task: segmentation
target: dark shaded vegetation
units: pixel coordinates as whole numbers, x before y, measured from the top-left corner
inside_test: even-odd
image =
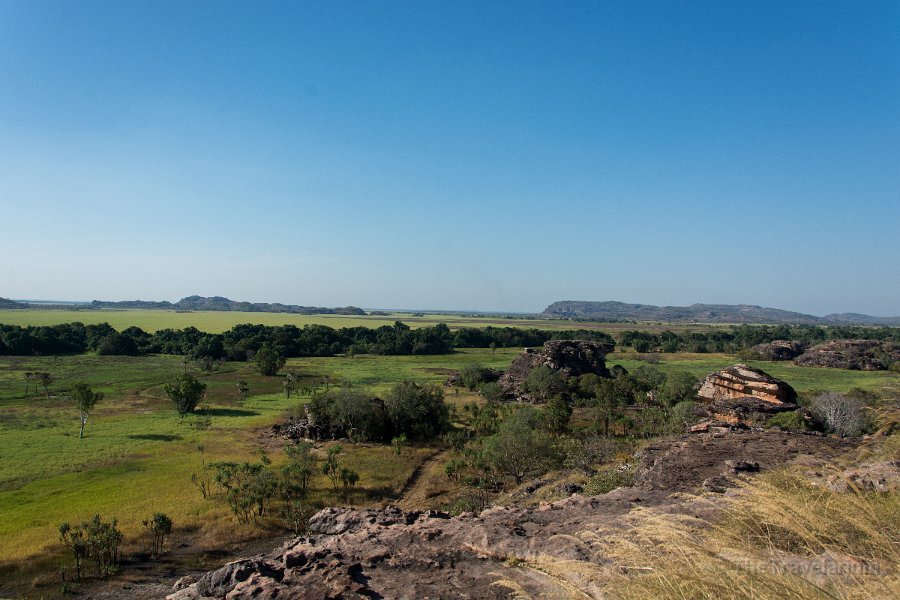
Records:
[[[900,342],[900,328],[889,327],[837,326],[822,327],[811,325],[740,325],[732,328],[712,331],[675,333],[671,331],[664,331],[660,333],[632,330],[623,332],[619,339],[619,346],[632,348],[638,352],[664,352],[668,353],[683,352],[704,353],[708,352],[729,353],[736,353],[747,350],[758,344],[767,343],[777,340],[791,340],[804,342],[810,345],[830,340],[847,339],[855,339]]]
[[[591,373],[571,378],[543,366],[532,369],[524,383],[538,406],[493,401],[493,382],[483,382],[478,388],[487,401],[482,405],[472,403],[462,407],[468,427],[447,432],[444,439],[453,452],[445,466],[446,476],[466,490],[449,509],[454,513],[485,508],[499,492],[519,486],[529,479],[559,469],[580,473],[590,478],[584,488],[595,494],[628,484],[634,469],[628,458],[635,440],[680,432],[697,420],[695,399],[698,379],[690,374],[679,372],[668,374],[653,365],[641,365],[631,373],[616,364],[608,378]],[[470,380],[477,386],[477,375],[485,370],[474,364],[466,366],[464,380]]]
[[[181,330],[163,329],[151,334],[136,327],[130,327],[118,332],[108,324],[90,325],[72,323],[49,326],[26,326],[0,325],[0,355],[54,355],[75,354],[92,351],[105,355],[167,354],[188,356],[197,359],[248,361],[262,351],[269,355],[277,352],[282,358],[364,354],[387,355],[429,355],[450,353],[455,348],[483,348],[537,346],[554,339],[579,339],[613,342],[607,333],[585,330],[547,330],[487,327],[483,329],[465,328],[452,332],[445,323],[414,330],[399,321],[393,325],[376,328],[356,327],[336,329],[321,325],[308,325],[301,328],[292,325],[274,326],[243,324],[221,334],[207,334],[191,326]]]
[[[419,441],[428,441],[446,432],[450,426],[449,408],[444,401],[443,390],[436,386],[421,385],[410,381],[404,381],[393,386],[383,399],[375,397],[363,390],[350,387],[343,387],[315,395],[308,405],[308,412],[316,427],[315,431],[322,437],[348,437],[353,441],[390,442],[395,439]]]

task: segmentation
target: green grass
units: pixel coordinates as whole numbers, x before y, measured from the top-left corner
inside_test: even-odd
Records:
[[[117,517],[128,536],[140,533],[140,522],[156,511],[167,512],[178,526],[230,522],[231,518],[221,503],[204,500],[189,480],[204,460],[252,460],[261,444],[267,444],[276,464],[283,459],[279,441],[267,437],[268,430],[297,399],[287,400],[281,392],[281,379],[258,376],[245,363],[229,363],[214,373],[197,373],[207,384],[213,426],[207,431],[192,430],[187,419],[181,421],[162,391],[162,383],[185,369],[180,356],[108,357],[83,355],[62,357],[0,357],[0,560],[20,560],[56,544],[56,525],[65,520],[78,521],[98,512],[107,517]],[[372,356],[290,359],[286,367],[306,377],[300,385],[309,385],[327,374],[334,384],[346,382],[382,393],[399,380],[410,379],[425,383],[444,383],[448,374],[470,362],[505,369],[518,353],[519,349],[461,350],[450,355],[385,357]],[[414,469],[432,450],[425,448],[408,449],[402,459],[396,459],[387,447],[345,444],[347,465],[361,473],[357,502],[374,502],[385,493],[399,488]],[[794,386],[801,393],[817,389],[845,391],[855,386],[874,390],[897,385],[897,375],[798,367],[788,363],[756,363],[760,367]],[[85,439],[78,439],[78,416],[63,392],[76,381],[85,381],[106,394],[88,421]],[[699,377],[738,361],[727,355],[664,355],[659,367],[668,372],[687,371]],[[26,371],[48,371],[55,378],[48,398],[43,395],[23,398]],[[322,478],[315,482],[314,500],[343,503],[328,493],[329,483]],[[611,356],[610,364],[621,364],[631,370],[643,363],[624,353]],[[240,403],[235,382],[242,379],[250,383],[251,397]],[[448,390],[448,400],[456,403],[471,397]],[[201,443],[206,448],[203,458],[197,448]]]
[[[494,352],[484,349],[464,349],[448,355],[420,356],[397,356],[389,357],[365,355],[352,358],[338,357],[295,359],[288,361],[287,368],[295,367],[301,372],[311,372],[329,376],[334,383],[348,382],[353,385],[369,387],[380,393],[386,391],[392,384],[409,379],[425,383],[440,384],[446,380],[451,371],[459,370],[468,363],[476,362],[487,367],[506,369],[515,357],[520,354],[521,349],[498,349]]]
[[[336,328],[361,326],[374,328],[384,325],[390,325],[399,320],[415,328],[445,323],[452,328],[494,326],[548,329],[567,329],[586,328],[614,332],[633,329],[648,331],[660,331],[667,329],[674,331],[705,331],[727,327],[719,324],[669,324],[652,322],[636,324],[622,323],[603,323],[493,317],[463,317],[458,315],[432,314],[416,317],[409,313],[398,312],[387,316],[298,315],[278,313],[213,311],[179,312],[171,310],[127,309],[79,310],[37,309],[0,310],[0,324],[27,326],[52,325],[63,323],[80,322],[87,324],[108,323],[119,331],[133,325],[151,333],[164,328],[182,329],[191,326],[206,332],[215,333],[226,331],[239,324],[249,323],[273,326],[291,324],[301,327],[308,324],[321,324]]]
[[[97,513],[118,518],[126,535],[140,534],[140,522],[156,511],[167,512],[178,526],[208,520],[210,514],[230,519],[218,503],[204,500],[190,481],[191,473],[200,470],[201,460],[253,460],[270,425],[280,420],[285,409],[301,400],[287,400],[281,391],[281,378],[266,378],[253,373],[247,364],[231,363],[211,374],[192,371],[208,384],[208,405],[213,415],[211,430],[196,431],[190,427],[190,419],[181,420],[162,391],[162,383],[185,369],[180,356],[108,357],[80,355],[63,357],[0,357],[0,561],[21,559],[56,544],[56,526],[64,520],[79,521]],[[510,350],[475,350],[434,357],[377,357],[294,359],[285,367],[306,376],[300,386],[310,385],[326,374],[335,382],[346,381],[383,391],[402,378],[428,383],[444,382],[447,371],[473,361],[505,368],[517,352]],[[430,451],[426,448],[407,448],[402,459],[395,459],[388,447],[345,444],[345,461],[362,475],[354,501],[365,503],[399,488]],[[84,381],[107,394],[89,418],[84,439],[78,439],[79,419],[63,392],[76,381]],[[24,399],[26,371],[48,371],[54,378],[49,399],[42,394]],[[344,498],[332,498],[329,483],[322,477],[314,483],[313,501],[341,503]],[[235,383],[240,379],[249,382],[252,396],[240,403]],[[277,464],[283,457],[278,441],[270,454]],[[204,456],[196,449],[203,444]]]
[[[811,367],[800,367],[788,361],[745,361],[726,354],[661,354],[658,366],[663,372],[687,372],[699,378],[703,378],[712,373],[725,367],[741,362],[760,369],[779,379],[787,382],[801,395],[819,391],[846,392],[853,388],[860,388],[876,392],[886,388],[897,388],[900,384],[900,376],[896,373],[886,371],[870,372]],[[631,372],[640,366],[648,363],[634,359],[629,353],[615,353],[608,358],[608,365],[620,364]]]

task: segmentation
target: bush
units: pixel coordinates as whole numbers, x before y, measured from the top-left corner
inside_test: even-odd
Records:
[[[393,428],[394,435],[405,434],[409,440],[429,440],[438,436],[449,430],[450,426],[449,408],[444,401],[443,391],[438,386],[422,386],[409,380],[396,385],[390,390],[385,399],[385,407]]]
[[[254,356],[253,360],[259,373],[264,376],[274,376],[286,363],[284,356],[273,344],[263,344],[259,349]]]
[[[606,469],[599,472],[592,476],[585,485],[583,490],[585,495],[595,495],[604,494],[620,487],[628,487],[633,485],[634,481],[634,465],[630,463],[625,463],[613,468]]]
[[[108,522],[104,522],[98,513],[91,520],[74,527],[67,523],[62,523],[59,527],[60,538],[64,545],[72,554],[75,561],[77,579],[81,579],[81,571],[82,561],[89,558],[94,560],[96,567],[96,572],[98,576],[108,577],[118,565],[119,560],[118,549],[123,537],[122,533],[117,527],[117,522],[115,518]]]
[[[345,434],[353,441],[367,441],[386,442],[392,440],[393,430],[383,402],[367,392],[349,387],[343,387],[320,394],[316,394],[308,405],[309,412],[320,429],[320,434]]]
[[[162,553],[164,547],[165,537],[172,533],[173,526],[173,522],[166,514],[157,512],[150,519],[143,521],[143,526],[148,530],[151,535],[151,555],[154,559]]]
[[[503,390],[499,383],[495,382],[490,382],[482,385],[479,391],[482,397],[488,402],[499,402],[503,400],[504,394]]]
[[[811,412],[823,425],[826,431],[844,437],[860,435],[863,431],[865,423],[862,404],[858,399],[831,392],[827,392],[816,397],[809,408]]]
[[[518,486],[527,475],[546,472],[555,461],[555,450],[550,436],[540,428],[541,423],[540,415],[529,406],[514,413],[501,423],[498,432],[484,440],[483,457],[494,471],[502,475],[512,477]]]
[[[767,427],[772,428],[777,428],[784,431],[805,431],[810,429],[809,425],[800,411],[789,411],[776,414],[769,419],[767,423]]]
[[[669,416],[671,430],[674,432],[681,432],[698,421],[697,409],[698,403],[693,401],[683,401],[675,404],[672,409]]]
[[[210,466],[216,470],[216,482],[224,490],[226,499],[239,522],[246,524],[256,521],[257,517],[264,516],[268,513],[273,499],[277,490],[277,482],[274,472],[268,468],[268,459],[264,458],[261,463],[239,463],[226,462],[214,463]]]
[[[175,406],[179,416],[183,418],[187,414],[193,412],[206,392],[206,385],[187,373],[183,374],[164,386],[164,390],[167,395]]]
[[[476,363],[471,363],[464,366],[459,375],[460,382],[469,390],[473,391],[481,387],[481,385],[491,380],[492,371]]]
[[[557,453],[562,457],[562,463],[566,468],[579,470],[587,474],[593,473],[596,466],[613,458],[617,450],[618,446],[614,440],[596,435],[582,440],[570,437],[565,437],[558,440],[556,444]]]

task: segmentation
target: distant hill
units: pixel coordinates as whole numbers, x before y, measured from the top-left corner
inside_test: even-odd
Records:
[[[0,297],[0,309],[24,309],[28,307],[26,304],[21,303],[8,299]]]
[[[853,313],[835,314],[822,317],[779,309],[750,305],[694,304],[690,306],[659,306],[639,304],[631,304],[614,301],[597,302],[587,301],[559,301],[548,306],[539,316],[547,318],[584,319],[618,321],[648,321],[714,323],[771,324],[813,324],[818,325],[841,324],[866,325],[900,325],[900,317],[875,317]]]
[[[828,322],[833,323],[859,325],[877,325],[900,326],[900,317],[878,317],[857,313],[841,313],[827,315],[821,318]]]
[[[180,310],[261,312],[302,314],[329,314],[352,315],[366,315],[365,311],[357,307],[350,306],[346,307],[331,308],[291,305],[287,305],[279,303],[254,303],[243,301],[236,301],[217,296],[213,297],[205,297],[193,295],[182,299],[174,303],[166,301],[144,301],[140,300],[111,302],[95,300],[90,303],[91,308],[122,309],[157,309]]]

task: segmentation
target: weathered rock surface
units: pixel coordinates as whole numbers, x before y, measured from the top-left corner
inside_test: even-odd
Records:
[[[805,352],[807,345],[799,341],[776,340],[769,343],[759,344],[750,348],[752,352],[759,355],[763,360],[780,361],[792,360]]]
[[[534,401],[522,388],[522,384],[534,368],[544,365],[566,377],[576,377],[590,372],[607,378],[610,374],[605,363],[605,356],[614,349],[611,345],[592,341],[572,340],[547,341],[541,349],[528,349],[515,359],[507,371],[500,377],[499,382],[506,396],[522,401]]]
[[[892,343],[870,340],[832,340],[812,347],[794,360],[795,364],[803,366],[819,366],[854,370],[873,371],[888,369],[893,362],[900,361],[900,346]]]
[[[405,512],[395,508],[376,510],[324,509],[312,519],[310,537],[295,538],[268,555],[237,561],[201,577],[197,582],[168,596],[169,600],[325,598],[344,599],[356,598],[441,599],[508,598],[514,588],[533,597],[569,597],[573,584],[588,597],[601,597],[601,591],[585,572],[605,567],[604,555],[589,540],[629,528],[625,517],[635,506],[652,507],[660,511],[700,516],[713,509],[711,502],[692,502],[689,496],[671,492],[724,491],[745,474],[773,468],[810,454],[827,460],[851,447],[850,442],[830,438],[763,431],[759,432],[731,432],[719,437],[705,434],[688,436],[650,446],[640,455],[635,487],[617,489],[605,495],[587,498],[577,495],[535,508],[493,507],[477,515],[465,514],[452,518],[441,512]],[[565,565],[566,583],[552,576],[552,572],[527,565]]]
[[[770,376],[761,370],[740,363],[712,374],[705,379],[698,392],[698,396],[707,403],[702,409],[710,420],[725,423],[731,426],[754,426],[762,424],[770,416],[776,413],[796,409],[796,392],[786,383]]]
[[[701,385],[697,395],[701,398],[712,401],[737,399],[742,398],[754,398],[772,404],[794,404],[796,400],[796,393],[790,385],[769,375],[763,371],[743,364],[736,364],[708,376]]]
[[[874,462],[867,462],[844,471],[838,475],[832,475],[827,479],[826,486],[834,491],[841,492],[846,492],[852,489],[863,491],[872,491],[884,493],[900,489],[900,461],[876,461]]]

